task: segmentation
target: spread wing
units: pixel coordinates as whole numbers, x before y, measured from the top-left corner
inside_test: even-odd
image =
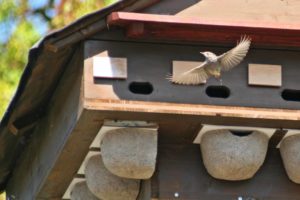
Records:
[[[204,63],[199,66],[185,72],[181,74],[175,76],[171,76],[167,77],[167,79],[174,83],[178,84],[189,85],[196,85],[204,83],[210,76],[209,72],[206,70],[207,64],[205,61]]]
[[[218,57],[219,63],[220,61],[222,71],[227,71],[238,65],[244,58],[246,55],[249,49],[251,43],[251,39],[250,38],[245,36],[246,37],[242,37],[240,41],[237,45],[237,46],[223,54]]]

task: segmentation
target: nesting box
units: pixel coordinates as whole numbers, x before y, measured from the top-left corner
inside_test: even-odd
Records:
[[[85,179],[90,191],[101,199],[136,199],[140,200],[159,199],[247,199],[252,198],[273,200],[278,199],[299,199],[300,185],[290,181],[283,168],[278,144],[289,129],[300,129],[299,116],[300,102],[299,78],[300,27],[297,3],[284,4],[281,0],[266,1],[264,8],[258,0],[250,4],[245,1],[231,0],[226,1],[164,0],[122,0],[107,8],[86,16],[67,27],[49,35],[38,43],[30,52],[29,61],[16,94],[0,125],[0,189],[5,189],[11,198],[28,200],[43,199],[70,198],[70,193],[67,189],[74,178]],[[196,85],[186,85],[174,84],[167,79],[170,75],[177,76],[203,64],[206,59],[199,53],[207,51],[220,55],[232,49],[243,35],[251,36],[252,42],[249,51],[243,61],[229,71],[222,71],[220,79],[212,77]],[[263,128],[273,129],[268,138],[257,132],[244,137],[236,137],[229,133],[230,127],[241,127],[259,131]],[[197,142],[198,134],[208,126],[214,126],[210,133],[203,135],[203,141]],[[103,136],[100,131],[107,126],[107,122],[119,124]],[[102,154],[102,158],[85,159],[90,153]],[[157,124],[156,130],[146,131],[149,124]],[[217,164],[209,161],[219,161],[224,168],[216,168]],[[224,129],[221,134],[218,127]]]
[[[114,174],[121,177],[133,179],[149,179],[153,175],[155,168],[156,164],[157,150],[157,129],[141,128],[118,128],[106,132],[101,142],[101,151],[104,164],[109,171]]]
[[[219,130],[214,130],[206,132],[202,137],[201,144],[201,150],[204,164],[209,174],[218,179],[228,180],[235,181],[240,180],[244,180],[252,178],[264,162],[267,153],[269,137],[265,133],[257,131],[241,132],[237,132],[231,131],[227,129],[221,129]]]

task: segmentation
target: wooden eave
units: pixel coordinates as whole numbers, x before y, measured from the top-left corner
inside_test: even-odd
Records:
[[[107,17],[107,23],[109,27],[118,26],[124,27],[126,30],[126,35],[131,38],[138,39],[147,39],[172,40],[194,42],[198,42],[224,44],[231,44],[244,35],[251,36],[254,46],[275,47],[300,47],[300,24],[287,24],[271,22],[244,21],[238,19],[234,21],[225,21],[221,19],[217,20],[213,20],[199,17],[197,18],[189,18],[166,15],[146,14],[123,12],[114,12]]]

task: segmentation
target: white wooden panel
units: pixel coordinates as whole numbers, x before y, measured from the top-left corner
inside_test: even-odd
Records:
[[[94,78],[106,78],[113,79],[111,78],[120,79],[126,79],[127,77],[127,59],[125,58],[118,58],[106,57],[97,56],[93,57],[93,74]]]
[[[282,84],[282,69],[281,65],[276,65],[258,64],[249,64],[248,69],[248,83],[249,85],[268,86],[280,87]]]

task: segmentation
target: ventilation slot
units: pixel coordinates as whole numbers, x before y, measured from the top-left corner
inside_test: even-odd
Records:
[[[231,133],[236,136],[243,137],[250,135],[253,131],[241,130],[230,130]]]
[[[229,88],[228,88],[225,86],[210,86],[206,88],[206,93],[209,97],[216,98],[228,98],[230,96],[230,92]]]
[[[300,90],[296,90],[287,89],[283,90],[283,91],[281,95],[284,100],[289,101],[296,101],[300,102]]]
[[[153,92],[153,87],[151,83],[147,82],[132,82],[131,84],[130,82],[129,89],[130,91],[135,94],[149,95],[150,94]]]

